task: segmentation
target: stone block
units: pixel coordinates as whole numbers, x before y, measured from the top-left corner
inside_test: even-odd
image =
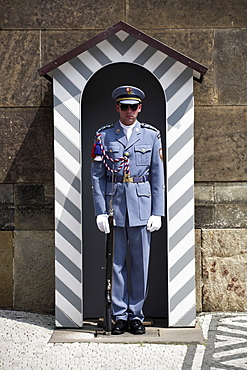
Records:
[[[2,46],[2,50],[0,56],[0,62],[1,84],[4,94],[0,94],[0,107],[36,106],[41,104],[41,82],[37,72],[40,65],[40,39],[38,31],[1,31],[0,36],[0,41]]]
[[[203,311],[223,311],[227,312],[236,311],[247,311],[247,301],[246,297],[247,293],[247,252],[246,247],[247,233],[247,229],[226,229],[224,230],[202,230],[202,254],[203,276]]]
[[[53,129],[52,108],[22,108],[12,109],[8,109],[0,109],[0,117],[1,121],[0,130],[1,143],[0,148],[0,182],[10,183],[21,182],[25,182],[30,184],[39,183],[53,184]]]
[[[53,184],[51,185],[45,185],[44,188],[44,204],[54,204],[54,196],[55,198],[54,191],[54,186]]]
[[[15,187],[15,204],[16,206],[23,205],[21,206],[28,205],[43,205],[44,203],[44,186],[42,185],[34,185],[20,184],[16,184]]]
[[[242,29],[228,30],[227,29],[215,31],[214,61],[215,89],[215,104],[224,105],[246,105],[247,88],[246,79],[246,53],[247,35],[246,28]]]
[[[11,2],[7,0],[2,0],[1,2],[0,25],[2,29],[11,29],[22,28],[20,29],[29,28],[39,28],[41,24],[41,8],[42,2],[38,1],[23,1],[21,2],[17,0],[11,0]]]
[[[119,20],[124,19],[125,13],[124,5],[122,1],[118,1],[114,2],[110,0],[98,1],[100,0],[84,0],[82,3],[74,0],[66,1],[67,0],[39,1],[30,2],[28,1],[20,2],[17,0],[12,0],[11,3],[6,0],[2,0],[1,5],[0,28],[6,28],[10,29],[17,28],[27,28],[31,29],[44,28],[101,28],[105,29],[118,22]]]
[[[215,227],[218,228],[246,228],[247,230],[247,204],[236,204],[232,203],[234,204],[216,204],[215,207]]]
[[[40,79],[41,79],[42,95],[42,107],[50,107],[52,110],[53,108],[53,98],[52,83],[45,78],[38,75]],[[44,63],[43,65],[45,65]],[[38,72],[36,73],[38,74]]]
[[[0,309],[9,309],[13,308],[13,233],[10,231],[0,231]]]
[[[207,28],[246,27],[246,3],[244,0],[240,0],[236,2],[232,1],[225,2],[224,0],[210,1],[205,2],[205,0],[190,1],[184,0],[147,0],[144,5],[143,0],[137,0],[133,1],[129,1],[126,8],[127,22],[138,28],[151,28],[155,29],[160,28],[164,29],[173,28],[186,28]]]
[[[14,246],[15,250],[14,261],[14,309],[34,312],[47,313],[54,313],[54,282],[55,278],[54,263],[54,232],[50,231],[15,231],[14,236]]]
[[[196,292],[196,311],[198,312],[202,312],[202,271],[201,264],[202,266],[201,249],[201,230],[196,228],[195,233],[195,272]]]
[[[182,29],[170,30],[165,29],[161,30],[148,30],[148,34],[163,43],[183,54],[206,66],[208,70],[204,78],[203,83],[194,83],[194,87],[195,105],[211,105],[213,102],[213,76],[212,72],[213,68],[213,57],[212,59],[213,52],[214,34],[212,30],[190,30]]]
[[[66,0],[55,0],[51,1],[42,1],[42,27],[48,29],[50,28],[54,29],[61,28],[65,29],[69,28],[86,29],[90,28],[101,29],[105,29],[124,19],[125,13],[124,3],[121,1],[103,0],[86,0],[79,2],[75,0],[70,0],[69,2]]]
[[[207,204],[213,204],[214,202],[214,184],[208,183],[195,183],[194,191],[195,203],[196,205]]]
[[[225,204],[232,203],[236,204],[237,203],[241,203],[246,204],[247,202],[247,184],[246,182],[243,182],[239,183],[216,183],[215,186],[215,202],[218,203]]]
[[[246,114],[244,107],[195,107],[195,181],[211,182],[220,181],[226,182],[233,181],[247,181],[247,176],[246,166],[247,156],[246,145],[247,137]]]
[[[215,212],[214,205],[196,205],[195,210],[195,227],[198,228],[214,228],[215,214]]]
[[[103,30],[91,30],[93,29],[87,30],[75,30],[71,29],[67,30],[56,30],[56,31],[47,29],[49,30],[41,30],[41,43],[42,47],[41,54],[41,65],[43,66],[47,64],[57,58],[63,55],[82,44],[90,39],[95,36]],[[37,71],[37,75],[41,82],[42,90],[42,106],[46,106],[53,107],[53,97],[52,84],[45,79],[44,77],[40,77]]]
[[[42,51],[41,55],[42,65],[43,66],[64,54],[72,50],[90,39],[98,34],[104,30],[91,30],[93,29],[87,30],[50,30],[48,29],[41,32],[41,37]]]
[[[0,230],[5,231],[9,231],[14,230],[15,226],[14,221],[14,206],[1,206],[0,209]]]
[[[47,205],[43,206],[22,206],[16,207],[15,212],[15,230],[50,230],[54,229],[54,209],[53,205]]]
[[[0,205],[13,205],[14,201],[14,188],[13,184],[0,184]]]

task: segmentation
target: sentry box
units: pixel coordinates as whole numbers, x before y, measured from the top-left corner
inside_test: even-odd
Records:
[[[53,82],[54,126],[55,194],[55,225],[56,323],[57,327],[82,327],[84,319],[102,317],[104,304],[104,272],[102,268],[105,256],[104,245],[104,235],[97,230],[92,203],[90,170],[91,160],[90,156],[95,132],[99,127],[117,120],[114,103],[110,95],[117,86],[129,84],[140,87],[146,94],[142,112],[138,118],[141,122],[146,122],[158,128],[162,134],[166,180],[166,218],[160,231],[152,234],[152,241],[150,265],[149,292],[144,309],[145,317],[164,318],[168,327],[184,326],[189,327],[195,326],[196,311],[195,296],[194,206],[194,170],[193,157],[194,145],[193,136],[194,112],[193,79],[201,83],[207,68],[173,49],[123,22],[122,21],[39,69],[39,74]]]

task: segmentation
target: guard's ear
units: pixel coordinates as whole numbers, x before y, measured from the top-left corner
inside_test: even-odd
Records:
[[[139,104],[138,109],[138,113],[140,113],[142,109],[142,104]]]

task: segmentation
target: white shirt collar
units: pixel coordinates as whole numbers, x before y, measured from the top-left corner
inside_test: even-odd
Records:
[[[123,124],[119,119],[119,123],[120,125],[123,129],[126,136],[127,140],[129,140],[132,133],[134,127],[135,127],[137,120],[131,125],[128,126]]]
[[[131,125],[125,125],[119,120],[120,125],[124,130],[133,129],[136,124],[137,120]]]

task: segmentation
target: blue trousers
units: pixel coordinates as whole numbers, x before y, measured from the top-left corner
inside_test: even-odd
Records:
[[[143,306],[147,294],[148,276],[150,249],[151,233],[147,229],[145,224],[144,226],[130,227],[128,224],[124,227],[115,227],[114,257],[113,270],[112,303],[112,316],[115,321],[119,319],[126,320],[138,319],[144,321]],[[128,277],[126,259],[128,249],[129,247],[131,258],[130,273],[129,275],[130,281],[128,284]],[[128,291],[128,287],[130,287],[130,291]]]

